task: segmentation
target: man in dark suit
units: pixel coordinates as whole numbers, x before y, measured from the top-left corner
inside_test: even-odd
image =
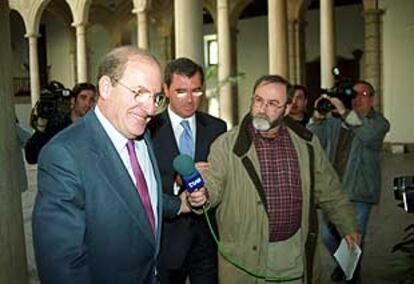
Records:
[[[165,70],[163,90],[165,94],[169,99],[169,104],[167,109],[155,117],[149,124],[153,140],[155,154],[157,158],[161,173],[164,192],[172,196],[179,194],[182,189],[176,183],[177,174],[173,168],[173,159],[181,153],[192,156],[196,162],[196,166],[200,172],[208,166],[207,159],[210,146],[217,136],[226,131],[226,125],[224,121],[197,110],[201,101],[204,90],[204,73],[201,67],[189,59],[185,58],[179,58],[168,64]],[[204,217],[191,213],[164,221],[161,250],[160,254],[162,269],[162,283],[179,284],[184,283],[188,276],[192,284],[203,283],[213,284],[217,282],[217,249]]]
[[[38,191],[33,214],[33,235],[35,254],[41,283],[158,283],[157,260],[159,250],[162,216],[171,217],[190,210],[185,201],[184,194],[182,199],[162,194],[161,179],[146,127],[147,121],[156,111],[156,105],[161,103],[163,97],[160,93],[161,83],[160,66],[156,59],[148,52],[131,47],[121,47],[113,50],[103,59],[98,72],[99,97],[96,108],[78,121],[55,136],[40,153],[38,172]]]

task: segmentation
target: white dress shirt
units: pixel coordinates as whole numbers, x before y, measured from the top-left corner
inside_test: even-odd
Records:
[[[177,147],[179,145],[179,141],[180,137],[184,130],[184,128],[180,125],[181,121],[186,120],[188,121],[191,129],[193,141],[193,145],[196,145],[196,120],[195,115],[190,116],[192,117],[186,118],[184,119],[175,113],[171,110],[170,106],[169,105],[167,111],[170,119]],[[173,191],[175,195],[178,195],[180,188],[175,182],[173,186]]]
[[[181,125],[181,121],[186,120],[188,121],[191,129],[193,141],[193,144],[196,145],[195,143],[196,137],[196,119],[194,114],[190,117],[184,119],[175,113],[171,110],[170,106],[168,106],[168,113],[171,123],[177,145],[179,145],[179,139],[184,129]]]
[[[148,149],[144,139],[139,140],[135,140],[135,148],[138,160],[146,181],[149,192],[151,205],[154,213],[155,221],[156,226],[158,218],[157,213],[158,202],[157,187],[157,183],[154,172],[153,166],[151,160],[149,156]],[[103,114],[97,105],[94,110],[97,117],[99,121],[102,125],[105,131],[108,135],[111,141],[120,157],[132,180],[134,185],[136,184],[136,180],[130,161],[126,145],[128,141],[111,123]],[[138,191],[137,194],[139,196]]]

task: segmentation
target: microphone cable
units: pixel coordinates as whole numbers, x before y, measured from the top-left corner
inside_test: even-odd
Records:
[[[242,265],[237,261],[236,260],[231,258],[229,254],[225,249],[218,239],[211,224],[210,218],[209,217],[207,213],[208,210],[203,205],[203,212],[207,222],[210,231],[216,244],[219,251],[223,258],[233,265],[239,269],[256,278],[268,280],[267,281],[283,282],[287,282],[302,279],[304,276],[304,272],[300,275],[295,276],[291,277],[279,276],[273,275],[275,276],[268,276],[264,275],[261,273],[255,272],[247,268]]]

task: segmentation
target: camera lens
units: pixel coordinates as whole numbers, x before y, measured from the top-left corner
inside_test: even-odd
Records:
[[[320,114],[325,115],[329,112],[333,110],[334,108],[334,107],[331,102],[327,99],[325,98],[321,98],[318,102],[316,106],[316,109]]]

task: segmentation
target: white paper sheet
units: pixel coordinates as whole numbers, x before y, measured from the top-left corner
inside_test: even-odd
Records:
[[[341,268],[343,270],[346,277],[346,280],[351,280],[359,260],[362,252],[360,247],[356,244],[353,249],[348,249],[347,243],[346,242],[343,238],[338,248],[334,254],[334,256]]]

